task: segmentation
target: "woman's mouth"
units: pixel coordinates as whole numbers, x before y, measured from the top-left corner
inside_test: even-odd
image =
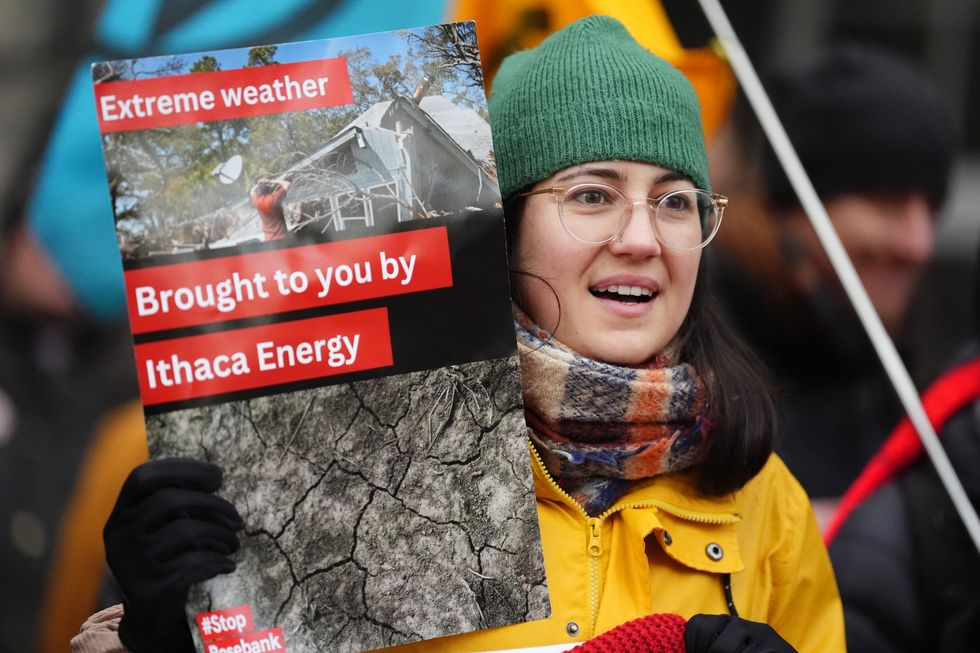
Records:
[[[633,285],[603,285],[590,288],[590,293],[597,298],[615,301],[629,304],[646,303],[652,301],[658,293],[651,289],[646,287]]]

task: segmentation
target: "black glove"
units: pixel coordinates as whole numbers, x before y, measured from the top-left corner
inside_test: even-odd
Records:
[[[221,485],[222,471],[215,465],[195,460],[177,458],[150,461],[133,470],[124,484],[103,532],[107,561],[124,596],[124,614],[119,629],[119,637],[127,648],[136,653],[169,653],[194,652],[194,647],[184,610],[188,590],[191,585],[234,570],[236,564],[228,557],[240,546],[236,533],[244,523],[232,503],[213,494]]]
[[[750,621],[728,615],[714,615],[698,614],[688,620],[685,632],[686,653],[796,653],[795,649],[784,640],[767,624]]]

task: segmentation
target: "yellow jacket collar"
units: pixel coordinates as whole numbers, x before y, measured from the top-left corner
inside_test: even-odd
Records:
[[[578,503],[558,486],[532,447],[535,493],[539,500],[558,502],[580,514],[584,521],[601,523],[613,515],[618,515],[626,527],[637,537],[643,539],[653,536],[667,556],[679,563],[695,570],[717,573],[737,573],[745,568],[739,552],[737,525],[742,521],[736,511],[737,501],[734,493],[713,497],[700,496],[694,488],[691,475],[686,473],[668,474],[638,482],[601,515],[591,519]]]

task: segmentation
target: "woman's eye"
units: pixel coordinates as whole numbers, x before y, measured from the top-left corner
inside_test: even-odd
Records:
[[[661,202],[661,206],[668,210],[679,212],[686,212],[691,210],[692,205],[692,201],[685,193],[678,193],[664,198]]]
[[[612,200],[609,193],[601,189],[593,188],[578,190],[571,198],[574,202],[586,205],[601,205],[611,203]]]

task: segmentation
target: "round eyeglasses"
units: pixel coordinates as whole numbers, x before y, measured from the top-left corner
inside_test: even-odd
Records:
[[[635,202],[631,201],[616,187],[598,183],[584,183],[566,187],[553,187],[520,193],[521,196],[551,194],[557,198],[559,218],[564,229],[573,238],[587,244],[602,245],[621,237],[637,204],[648,204],[654,216],[654,231],[659,241],[672,249],[690,251],[700,249],[710,242],[719,229],[728,200],[725,196],[698,189],[679,189],[665,193],[657,197]]]

